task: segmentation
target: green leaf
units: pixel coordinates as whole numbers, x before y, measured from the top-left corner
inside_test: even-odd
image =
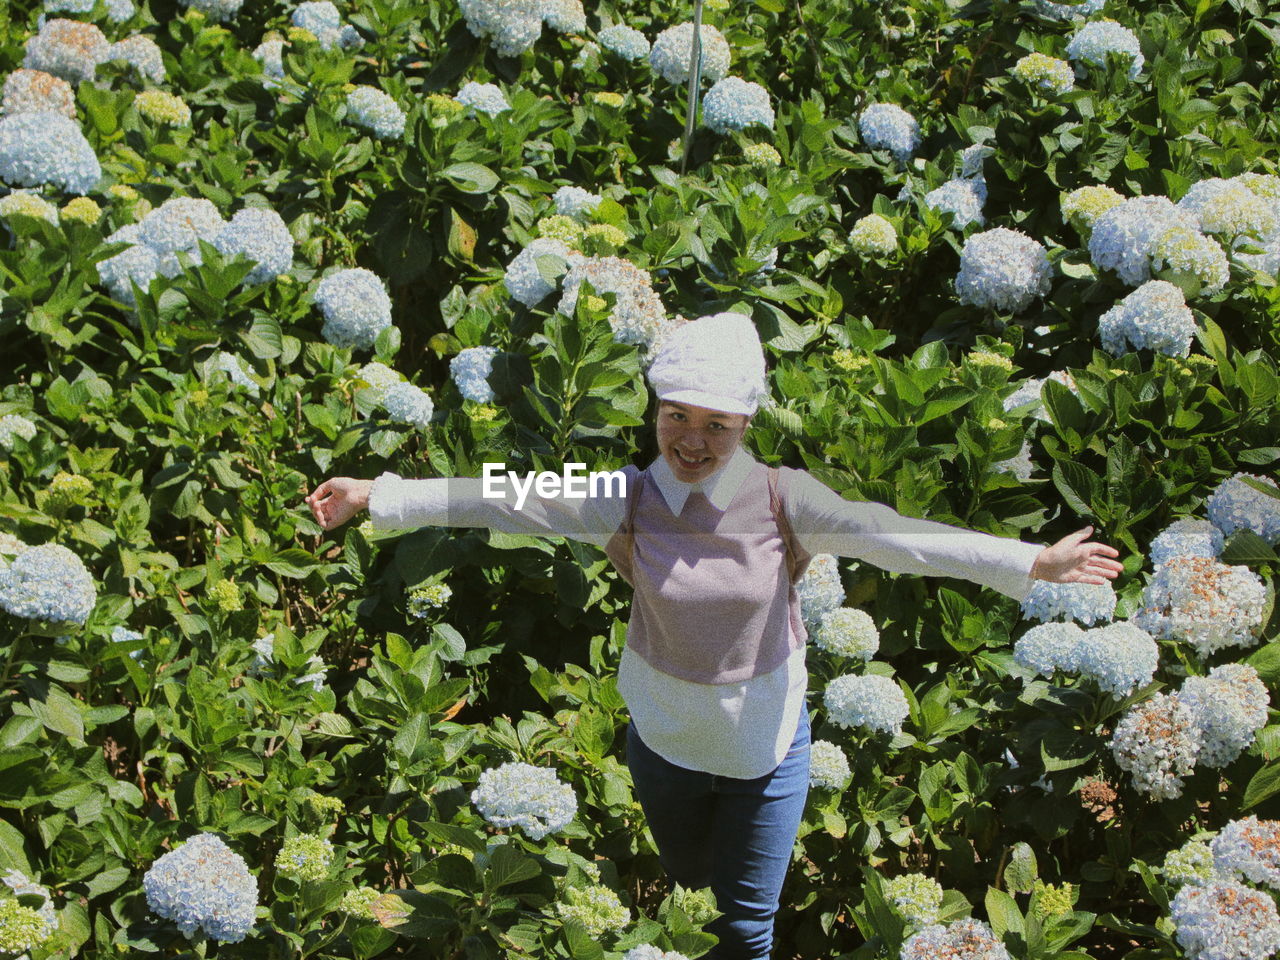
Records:
[[[6,821],[0,819],[0,865],[7,870],[18,870],[28,876],[32,875],[32,869],[25,853],[24,840],[20,832]]]
[[[539,876],[540,869],[536,861],[526,856],[514,845],[508,843],[496,847],[490,857],[489,865],[485,877],[486,890],[495,890],[505,886],[518,883]]]
[[[84,738],[83,718],[76,702],[60,687],[51,684],[45,701],[31,701],[29,705],[33,714],[38,717],[47,729],[60,734],[73,741],[83,742]]]
[[[1271,763],[1256,772],[1250,780],[1246,787],[1241,805],[1242,810],[1248,809],[1275,795],[1280,792],[1280,763]]]
[[[499,176],[484,165],[472,162],[453,163],[442,171],[441,175],[452,182],[465,193],[473,194],[488,193],[499,183]]]
[[[1020,935],[1026,933],[1023,918],[1012,896],[991,886],[984,899],[989,922],[996,937],[1003,939],[1006,932],[1011,931]]]

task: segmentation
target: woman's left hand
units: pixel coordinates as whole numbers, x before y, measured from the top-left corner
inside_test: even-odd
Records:
[[[1101,584],[1115,578],[1123,569],[1123,565],[1115,560],[1106,558],[1118,556],[1118,551],[1113,547],[1097,542],[1082,542],[1094,531],[1091,525],[1066,536],[1051,546],[1045,548],[1037,557],[1031,572],[1032,578],[1051,582]]]

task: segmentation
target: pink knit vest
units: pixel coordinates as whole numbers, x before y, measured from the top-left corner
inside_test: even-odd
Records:
[[[702,494],[691,494],[680,515],[675,517],[645,470],[628,479],[628,517],[605,547],[608,558],[634,590],[626,644],[655,669],[692,682],[712,684],[739,682],[773,671],[807,640],[795,586],[811,559],[795,539],[785,516],[783,496],[791,470],[782,473],[756,462],[726,510],[721,513]]]

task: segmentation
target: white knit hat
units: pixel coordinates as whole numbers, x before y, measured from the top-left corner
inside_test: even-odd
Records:
[[[763,349],[753,321],[742,314],[725,312],[703,317],[678,326],[662,343],[648,371],[648,379],[659,399],[689,404],[729,413],[753,415],[767,392]]]

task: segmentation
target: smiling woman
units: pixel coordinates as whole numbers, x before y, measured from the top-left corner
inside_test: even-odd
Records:
[[[368,506],[375,529],[409,529],[425,525],[476,527],[578,540],[599,546],[633,591],[627,636],[618,671],[618,689],[630,712],[626,758],[638,798],[669,878],[689,888],[711,886],[722,914],[707,927],[721,940],[708,956],[718,960],[758,960],[769,956],[779,898],[810,785],[810,726],[807,708],[806,632],[795,586],[813,555],[823,553],[860,559],[894,572],[965,578],[1022,600],[1036,578],[1102,583],[1122,569],[1111,546],[1083,543],[1083,530],[1048,548],[900,515],[885,504],[847,501],[802,470],[766,467],[748,454],[741,441],[767,390],[763,349],[751,319],[724,312],[681,325],[665,339],[646,374],[659,401],[656,419],[657,456],[645,467],[624,467],[626,496],[547,494],[541,489],[486,497],[481,478],[404,479],[387,472],[374,481],[337,478],[323,482],[307,500],[319,522],[328,530]]]

